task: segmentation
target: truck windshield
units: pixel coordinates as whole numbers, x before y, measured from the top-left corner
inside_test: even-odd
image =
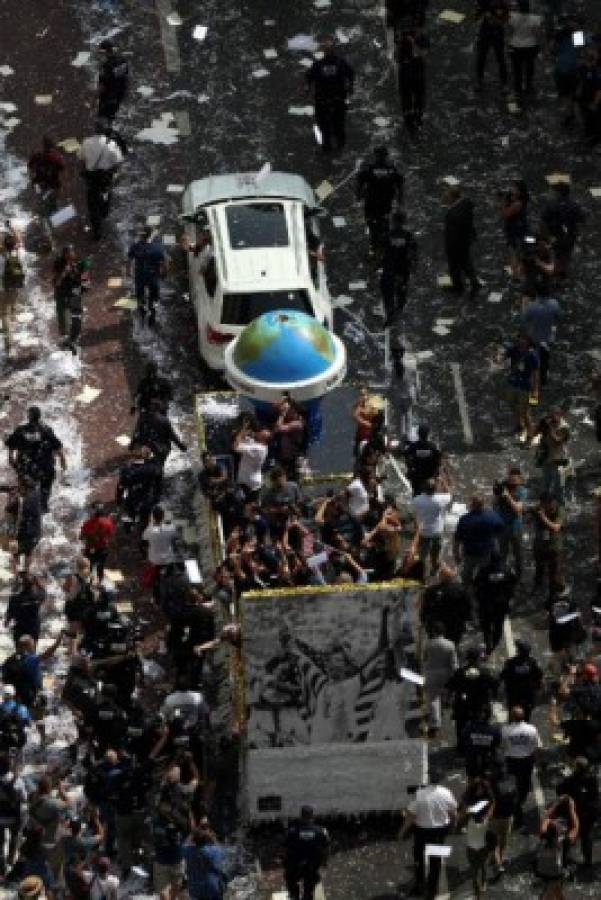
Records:
[[[222,324],[244,326],[260,315],[264,313],[281,309],[290,309],[313,315],[308,293],[304,290],[297,290],[285,291],[274,291],[223,294]]]

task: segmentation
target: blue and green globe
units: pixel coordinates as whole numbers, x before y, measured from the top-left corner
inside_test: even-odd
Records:
[[[310,379],[323,374],[330,369],[336,357],[336,346],[329,331],[315,319],[305,313],[284,309],[265,313],[251,322],[240,335],[233,351],[233,361],[240,371],[252,379],[277,384],[289,384]]]

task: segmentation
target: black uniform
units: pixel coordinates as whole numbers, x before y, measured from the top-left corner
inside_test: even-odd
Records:
[[[487,653],[491,653],[501,640],[505,618],[509,613],[510,602],[517,582],[517,577],[515,571],[500,560],[493,560],[485,566],[479,569],[474,579],[475,593],[478,609],[480,624],[484,637]]]
[[[386,0],[386,17],[387,25],[396,29],[408,24],[423,27],[425,20],[428,0]]]
[[[315,887],[320,881],[319,869],[326,859],[329,845],[329,835],[325,829],[313,823],[300,820],[289,828],[286,837],[285,879],[289,897],[293,900],[301,900],[300,885],[303,884],[303,891],[302,900],[313,900]]]
[[[19,590],[10,595],[5,618],[5,624],[13,623],[13,639],[16,644],[21,636],[29,635],[37,642],[40,632],[40,609],[46,598],[46,593],[44,589],[34,582],[27,582],[21,586]]]
[[[55,434],[52,428],[41,422],[29,422],[17,427],[5,441],[6,446],[11,450],[16,451],[15,468],[20,475],[28,475],[39,484],[42,509],[43,513],[48,511],[48,502],[50,497],[55,476],[55,454],[62,449],[62,444]]]
[[[127,92],[129,81],[129,67],[127,61],[120,55],[113,53],[104,61],[101,67],[98,84],[99,94],[98,113],[99,117],[112,121],[115,117],[122,102]]]
[[[561,272],[565,271],[570,260],[577,237],[579,225],[584,221],[585,215],[580,205],[568,196],[556,196],[543,207],[540,218],[547,228],[552,241],[555,261]]]
[[[432,442],[426,439],[419,439],[408,444],[404,454],[407,467],[407,475],[412,487],[414,497],[423,491],[424,483],[429,479],[435,477],[439,474],[442,458],[442,454],[439,448]]]
[[[135,428],[132,440],[132,445],[139,446],[146,446],[151,449],[160,470],[160,478],[167,458],[171,450],[171,445],[175,444],[180,450],[185,452],[187,447],[176,433],[167,415],[157,410],[150,409],[141,413]]]
[[[470,598],[464,586],[459,581],[444,581],[439,583],[434,583],[427,587],[423,595],[421,617],[427,632],[435,622],[439,622],[443,625],[445,637],[458,645],[464,633],[466,624],[471,614]]]
[[[385,149],[375,151],[375,160],[361,167],[357,175],[357,197],[364,200],[364,212],[372,252],[383,247],[388,227],[387,218],[391,212],[395,198],[399,203],[402,199],[403,185],[403,177],[399,172],[394,164],[388,160],[388,155]]]
[[[500,726],[483,719],[475,719],[467,723],[460,738],[465,756],[466,766],[466,773],[470,778],[481,777],[488,773],[496,771],[497,761],[497,753],[501,744],[501,733]]]
[[[482,86],[488,53],[491,48],[497,59],[501,84],[505,86],[508,78],[505,54],[505,25],[508,19],[508,9],[506,0],[476,0],[476,17],[481,23],[477,43],[477,50],[476,71],[478,84]]]
[[[385,325],[390,325],[396,314],[402,311],[407,301],[407,290],[410,276],[416,265],[417,257],[417,245],[414,235],[408,230],[400,226],[396,226],[393,221],[393,225],[384,243],[384,251],[382,261],[382,271],[380,284],[386,317]]]
[[[579,835],[584,862],[588,866],[592,865],[592,850],[593,846],[592,829],[599,815],[599,792],[597,776],[594,772],[580,772],[576,771],[557,786],[557,796],[567,795],[573,799],[579,822]]]
[[[510,710],[513,706],[519,706],[523,708],[526,722],[530,720],[531,713],[536,703],[536,694],[542,683],[543,675],[542,669],[534,659],[528,655],[519,653],[506,661],[500,674],[500,680],[504,683],[507,706]]]
[[[449,273],[454,291],[461,293],[464,289],[463,279],[464,275],[469,279],[472,292],[476,291],[479,285],[471,255],[471,247],[476,235],[474,224],[474,208],[473,203],[468,197],[459,197],[446,211],[444,227],[445,247]]]
[[[496,694],[498,683],[496,678],[487,670],[483,668],[479,668],[471,662],[457,669],[446,686],[453,693],[453,717],[455,721],[458,748],[462,749],[463,745],[462,741],[466,725],[475,710],[485,708],[492,700]]]
[[[159,401],[162,407],[166,410],[173,396],[173,390],[170,381],[156,373],[152,373],[144,376],[139,382],[134,395],[138,410],[141,412],[149,410],[153,400]]]
[[[338,149],[342,149],[346,141],[345,127],[346,101],[352,95],[354,83],[354,71],[347,62],[332,50],[327,50],[322,58],[315,61],[306,76],[308,83],[315,88],[315,114],[316,122],[322,133],[324,152],[332,152],[332,137],[335,141]]]
[[[398,82],[401,107],[406,126],[412,132],[422,124],[426,93],[426,76],[425,53],[429,46],[429,40],[425,35],[411,31],[402,31],[399,36],[397,44],[398,76]]]

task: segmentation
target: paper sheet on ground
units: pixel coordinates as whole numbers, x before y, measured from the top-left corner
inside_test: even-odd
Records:
[[[82,67],[86,65],[90,62],[91,56],[91,51],[79,51],[76,56],[74,60],[72,60],[71,65],[75,67]]]
[[[459,179],[452,175],[449,175],[442,178],[442,181],[449,186],[456,186],[460,184]]]
[[[353,291],[358,290],[364,290],[368,287],[366,281],[362,280],[355,281],[349,282],[348,286],[349,290]]]
[[[591,187],[590,190],[591,195],[595,198],[600,198],[601,196],[601,187]]]
[[[123,281],[122,277],[118,276],[112,276],[107,279],[107,288],[119,288],[123,286]]]
[[[546,179],[547,183],[552,186],[562,183],[571,184],[571,177],[569,173],[555,172],[547,174]]]
[[[129,436],[125,434],[117,435],[114,440],[122,447],[129,447],[131,440]]]
[[[178,13],[172,10],[166,17],[166,22],[173,27],[177,27],[182,25],[182,20]]]
[[[146,222],[149,227],[156,227],[160,224],[161,220],[161,216],[158,214],[155,214],[147,216]]]
[[[135,299],[128,297],[122,297],[116,301],[113,305],[114,307],[122,309],[135,310],[137,307],[137,302]]]
[[[59,144],[57,145],[62,148],[65,152],[69,153],[76,152],[80,149],[80,142],[75,138],[67,138],[57,143]]]
[[[459,24],[465,20],[465,14],[449,9],[445,9],[438,16],[439,20],[444,21],[455,24]]]
[[[49,220],[53,228],[56,228],[60,226],[73,218],[77,215],[75,208],[72,204],[62,208],[52,215]]]
[[[51,105],[53,98],[51,94],[46,94],[44,95],[36,95],[34,98],[34,102],[38,105]]]
[[[274,59],[278,57],[278,53],[276,49],[274,48],[267,48],[263,50],[263,54],[266,59]]]
[[[168,184],[166,190],[168,193],[179,194],[185,190],[185,186],[180,184]]]
[[[194,28],[192,35],[193,38],[198,41],[204,41],[206,37],[208,30],[208,26],[198,25]]]
[[[333,223],[336,228],[342,228],[346,227],[346,220],[344,216],[335,216],[331,218]]]
[[[312,116],[314,113],[314,106],[291,106],[287,109],[290,115],[301,116]]]
[[[124,581],[125,577],[122,571],[118,569],[105,569],[105,574],[110,581],[114,583],[119,583]]]
[[[292,51],[300,51],[313,52],[318,48],[319,44],[312,35],[304,34],[299,34],[288,40],[288,49]]]
[[[75,397],[76,401],[87,405],[93,402],[100,395],[101,391],[100,389],[93,387],[89,385],[85,385],[81,392]]]
[[[329,197],[332,193],[334,189],[333,185],[328,181],[324,179],[315,189],[315,194],[320,201],[323,201]]]
[[[440,275],[437,279],[437,283],[438,287],[445,288],[450,288],[452,285],[452,281],[449,275]]]
[[[197,560],[193,559],[186,559],[185,562],[186,573],[191,584],[201,584],[203,580],[198,564]]]
[[[490,292],[488,296],[488,302],[494,303],[498,303],[502,301],[503,295],[501,292]]]
[[[259,79],[266,77],[270,74],[268,70],[262,67],[256,69],[251,72],[251,77]]]

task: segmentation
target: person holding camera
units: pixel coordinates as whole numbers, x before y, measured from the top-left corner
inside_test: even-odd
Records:
[[[500,206],[506,240],[510,248],[510,263],[511,273],[514,278],[519,278],[522,270],[521,266],[520,249],[528,230],[528,213],[529,193],[525,182],[519,178],[512,182],[508,191],[499,191]]]
[[[520,469],[516,467],[510,467],[506,480],[493,483],[494,508],[503,521],[504,528],[499,537],[499,548],[501,560],[506,561],[511,548],[517,579],[521,577],[523,565],[522,554],[523,532],[523,510],[527,495],[527,491],[524,485]]]
[[[559,408],[554,407],[549,414],[541,419],[538,425],[533,437],[541,436],[537,454],[537,465],[541,466],[542,482],[542,493],[556,499],[560,506],[564,506],[564,479],[562,471],[568,464],[568,444],[570,437],[570,429]]]

